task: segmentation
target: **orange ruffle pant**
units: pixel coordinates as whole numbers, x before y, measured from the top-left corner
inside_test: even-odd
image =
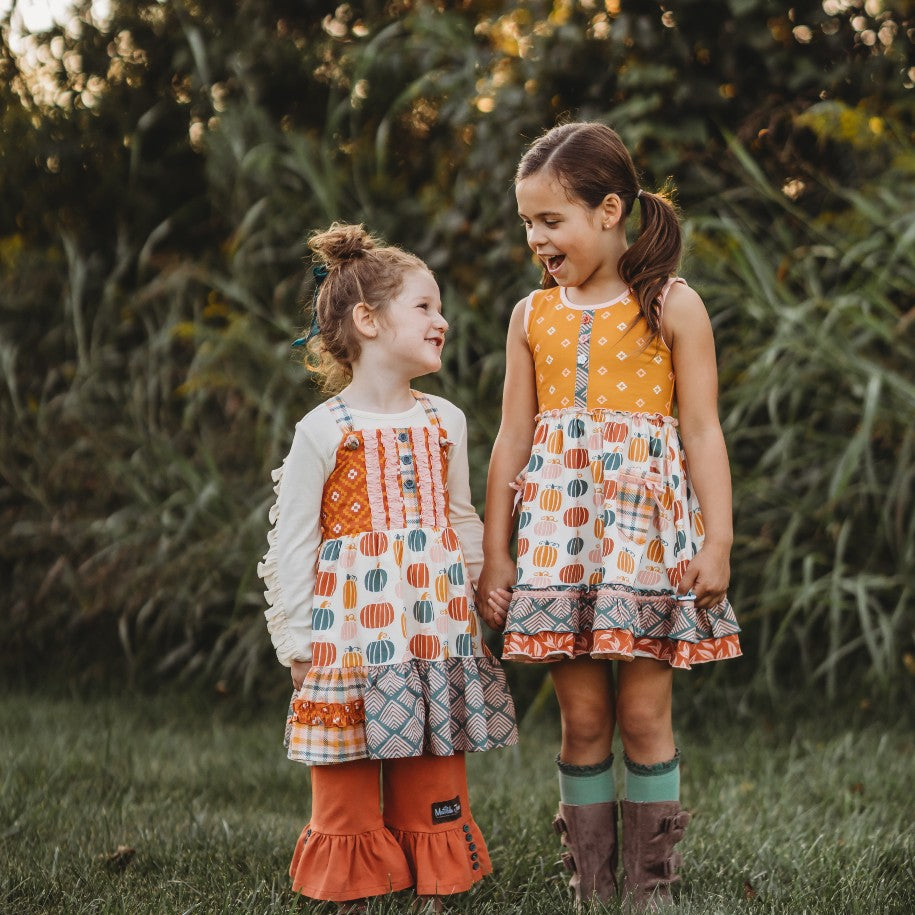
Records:
[[[343,901],[378,895],[413,887],[419,895],[448,895],[465,891],[492,870],[485,843],[469,809],[464,753],[446,757],[427,755],[414,758],[359,761],[312,767],[312,816],[298,840],[290,867],[293,889],[313,899]]]

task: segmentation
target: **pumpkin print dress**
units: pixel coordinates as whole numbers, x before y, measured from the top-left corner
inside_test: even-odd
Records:
[[[672,409],[675,383],[671,353],[660,335],[652,340],[635,298],[628,293],[603,304],[585,307],[571,304],[561,286],[534,292],[527,301],[525,328],[534,363],[539,410],[530,461],[517,482],[519,509],[517,582],[507,614],[503,658],[525,661],[555,661],[584,654],[606,659],[656,658],[679,668],[740,655],[737,620],[727,599],[707,610],[697,608],[690,594],[678,597],[675,591],[689,562],[702,546],[704,534],[701,510],[692,488]]]
[[[449,519],[449,454],[452,444],[431,398],[414,391],[422,419],[404,427],[356,428],[346,403],[338,396],[316,408],[337,442],[332,465],[320,491],[320,540],[316,550],[295,542],[281,550],[278,540],[284,501],[284,466],[275,471],[277,501],[271,512],[270,548],[258,570],[267,585],[268,625],[279,659],[288,665],[292,659],[313,661],[302,686],[293,696],[285,732],[289,758],[316,766],[362,759],[389,759],[488,750],[517,742],[514,709],[502,669],[484,645],[461,543]],[[304,569],[307,595],[285,593],[282,555],[317,557],[314,569]],[[464,420],[458,409],[438,398],[437,402]],[[480,522],[470,506],[468,485],[465,501],[477,527]]]

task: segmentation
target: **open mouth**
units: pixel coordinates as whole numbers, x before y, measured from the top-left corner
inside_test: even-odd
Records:
[[[552,274],[556,272],[563,264],[566,258],[562,253],[544,258],[544,263],[548,271]]]
[[[430,342],[438,348],[442,348],[444,344],[444,337],[435,337],[433,338],[427,338],[427,342]]]

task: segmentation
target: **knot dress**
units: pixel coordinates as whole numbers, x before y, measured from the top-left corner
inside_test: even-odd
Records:
[[[507,615],[503,658],[524,661],[555,661],[584,654],[607,659],[656,658],[679,668],[740,655],[739,627],[728,600],[706,610],[697,608],[692,595],[677,596],[676,591],[687,565],[704,543],[702,511],[691,486],[685,455],[672,412],[675,384],[671,352],[659,334],[652,339],[634,296],[627,292],[611,302],[582,308],[570,302],[561,286],[533,293],[527,301],[525,328],[534,363],[539,412],[529,464],[516,481],[518,510],[517,581]]]

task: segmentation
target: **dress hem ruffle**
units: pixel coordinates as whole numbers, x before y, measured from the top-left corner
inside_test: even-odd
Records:
[[[581,588],[561,588],[548,590],[516,589],[509,607],[502,658],[510,660],[535,661],[554,661],[587,654],[599,658],[628,660],[641,656],[665,660],[675,667],[688,669],[694,663],[737,657],[741,654],[738,635],[740,630],[730,604],[726,599],[709,609],[697,608],[694,602],[663,591],[645,591],[618,584]]]
[[[514,708],[501,666],[487,653],[481,656],[452,657],[441,663],[416,659],[396,664],[347,668],[311,667],[300,690],[292,696],[286,732],[288,758],[315,766],[356,760],[416,757],[428,753],[439,756],[501,748],[517,743]],[[342,707],[348,714],[335,714]]]

